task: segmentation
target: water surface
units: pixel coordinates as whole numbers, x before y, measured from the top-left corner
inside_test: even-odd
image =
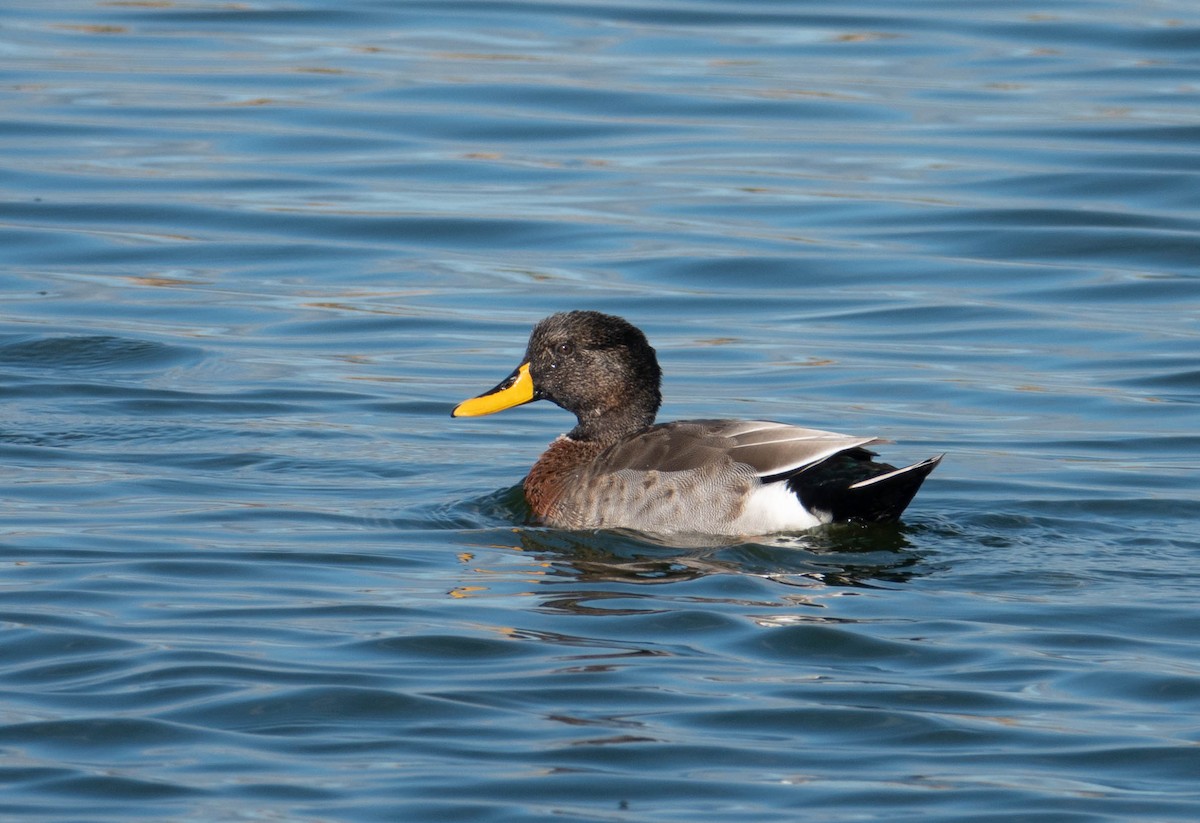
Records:
[[[1200,619],[1197,615],[1200,350],[1200,15],[1184,2],[916,3],[518,2],[62,2],[0,11],[0,636],[0,817],[24,820],[584,820],[1193,821],[1200,815]],[[949,452],[898,527],[846,527],[730,545],[672,547],[627,534],[558,532],[527,524],[515,483],[569,417],[545,403],[478,420],[450,420],[449,408],[510,372],[536,319],[567,307],[620,313],[648,331],[666,371],[664,417],[756,416],[893,439],[884,455],[899,462]]]

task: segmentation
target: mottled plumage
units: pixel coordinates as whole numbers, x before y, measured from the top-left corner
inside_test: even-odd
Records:
[[[621,318],[586,310],[553,315],[539,323],[532,333],[522,365],[497,387],[454,408],[454,417],[487,414],[534,400],[547,399],[577,415],[577,427],[553,441],[525,478],[524,492],[534,514],[547,525],[571,529],[626,528],[654,534],[681,533],[746,536],[801,530],[834,521],[895,521],[942,457],[938,456],[901,469],[875,461],[866,446],[882,442],[876,438],[846,435],[766,421],[694,420],[657,424],[653,422],[661,401],[661,375],[655,352],[641,332]]]

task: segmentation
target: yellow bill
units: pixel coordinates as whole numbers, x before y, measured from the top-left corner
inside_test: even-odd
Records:
[[[532,378],[529,371],[529,363],[524,363],[496,387],[478,396],[462,402],[452,410],[452,417],[479,416],[490,414],[532,401],[536,398]]]

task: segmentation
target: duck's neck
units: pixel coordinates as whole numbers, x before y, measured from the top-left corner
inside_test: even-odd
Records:
[[[578,424],[565,436],[574,441],[599,444],[601,448],[609,446],[625,436],[648,427],[654,423],[658,404],[643,406],[625,406],[618,409],[600,409],[590,413],[582,413],[577,415]]]

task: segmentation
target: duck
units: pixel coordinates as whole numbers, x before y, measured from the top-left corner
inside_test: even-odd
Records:
[[[548,527],[566,530],[626,530],[653,535],[696,534],[730,537],[763,536],[805,531],[825,524],[847,522],[896,522],[944,454],[900,468],[878,461],[868,446],[888,442],[877,437],[849,435],[766,420],[700,419],[655,423],[662,399],[658,356],[642,331],[621,317],[588,310],[555,313],[535,324],[521,364],[495,387],[456,405],[450,415],[455,418],[482,416],[545,399],[576,416],[576,426],[551,442],[526,475],[521,486],[535,522]]]

